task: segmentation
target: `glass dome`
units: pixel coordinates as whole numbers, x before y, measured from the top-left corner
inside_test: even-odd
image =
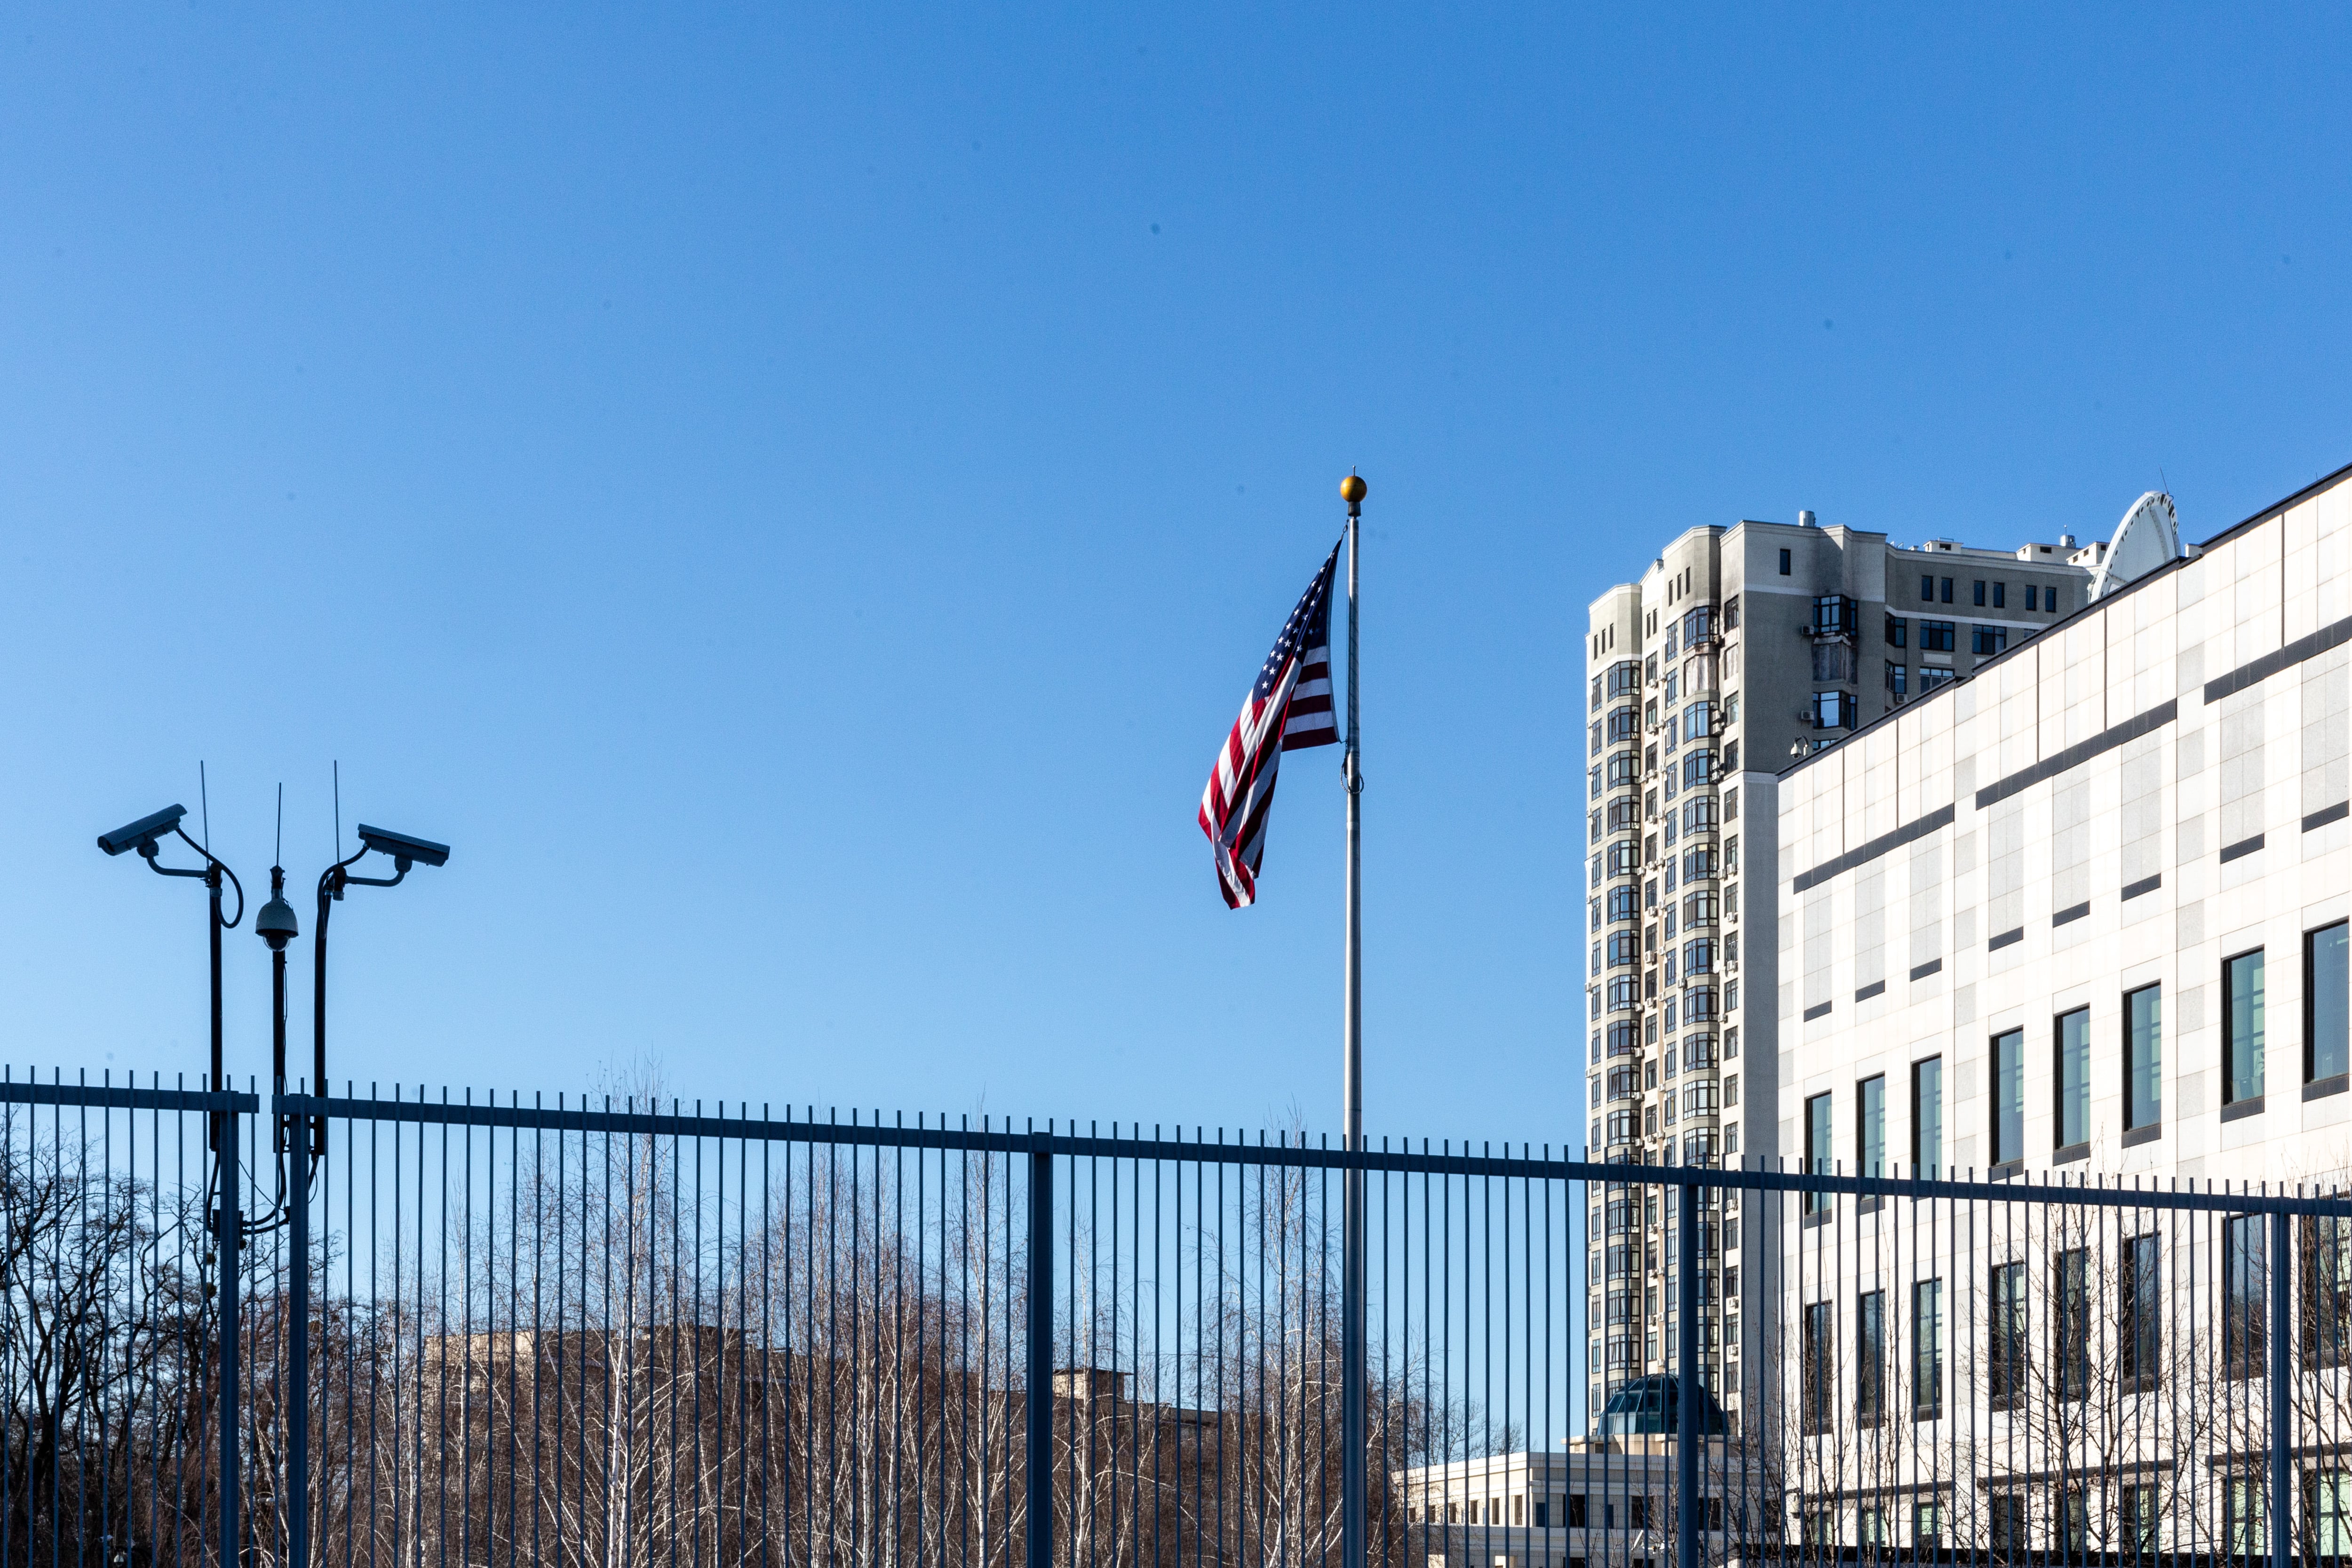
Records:
[[[1598,1430],[1602,1436],[1672,1434],[1677,1430],[1678,1379],[1671,1375],[1653,1375],[1635,1380],[1614,1391],[1601,1415]],[[1703,1388],[1699,1392],[1701,1436],[1720,1436],[1727,1431],[1725,1414],[1712,1395]]]

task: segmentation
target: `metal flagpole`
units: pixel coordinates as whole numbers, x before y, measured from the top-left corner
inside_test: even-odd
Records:
[[[1360,764],[1358,637],[1359,518],[1367,485],[1353,473],[1341,482],[1340,492],[1349,508],[1347,725],[1343,754],[1343,778],[1346,789],[1345,967],[1343,1014],[1343,1112],[1345,1146],[1352,1151],[1363,1148],[1360,1016],[1360,796],[1363,785]],[[1344,1169],[1342,1347],[1343,1413],[1342,1568],[1364,1568],[1367,1553],[1366,1312],[1364,1172],[1353,1167]]]

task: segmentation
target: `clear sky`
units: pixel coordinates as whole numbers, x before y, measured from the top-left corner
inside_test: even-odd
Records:
[[[1586,602],[1688,525],[1793,517],[2001,544],[2107,531],[2138,492],[2168,481],[2196,539],[2351,458],[2352,106],[2340,10],[1734,7],[1633,22],[1548,8],[1245,10],[204,6],[10,8],[0,38],[0,1055],[41,1068],[197,1070],[204,1048],[202,895],[98,854],[93,834],[211,784],[215,844],[254,887],[266,884],[278,783],[298,908],[297,1039],[308,1010],[310,889],[332,847],[330,763],[343,764],[343,815],[452,842],[451,864],[337,911],[334,1076],[554,1092],[658,1068],[686,1096],[1234,1125],[1337,1121],[1341,839],[1336,750],[1292,755],[1255,910],[1224,910],[1192,814],[1212,756],[1275,632],[1341,524],[1337,479],[1363,469],[1368,1120],[1374,1133],[1576,1142],[1582,1121],[1580,636]],[[249,930],[231,936],[231,1063],[267,1072],[267,963]]]

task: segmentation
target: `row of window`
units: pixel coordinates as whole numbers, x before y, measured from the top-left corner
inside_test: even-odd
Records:
[[[1957,652],[1958,622],[1948,620],[1924,619],[1919,622],[1919,648],[1926,652]],[[2012,628],[1994,624],[1971,624],[1971,652],[1979,657],[1990,657],[2006,650]],[[1888,616],[1885,624],[1885,641],[1890,647],[1909,647],[1909,622],[1904,617]]]
[[[2304,1085],[2331,1088],[2352,1081],[2352,922],[2339,921],[2305,933],[2300,1076]],[[2252,1108],[2266,1094],[2266,953],[2258,949],[2229,957],[2222,965],[2222,1079],[2224,1104]],[[2122,998],[2120,1039],[2124,1133],[2153,1135],[2161,1121],[2163,990],[2160,984],[2136,988]],[[2094,1043],[2089,1007],[2077,1007],[2053,1018],[2050,1079],[2053,1153],[2062,1160],[2087,1152],[2091,1124],[2091,1066]],[[2019,1027],[1993,1037],[1989,1163],[1998,1171],[2027,1158],[2025,1122],[2032,1073],[2025,1031]],[[1911,1170],[1930,1179],[1941,1170],[1943,1111],[1941,1058],[1928,1058],[1912,1065]],[[1885,1173],[1885,1079],[1882,1074],[1857,1084],[1854,1152],[1858,1173],[1867,1176]],[[1835,1158],[1832,1092],[1822,1092],[1805,1100],[1805,1168],[1827,1174]],[[1808,1194],[1809,1210],[1822,1200]]]
[[[2017,1412],[2092,1402],[2106,1408],[2119,1396],[2154,1392],[2164,1384],[2170,1363],[2216,1351],[2222,1376],[2256,1379],[2272,1372],[2269,1325],[2273,1276],[2267,1253],[2268,1215],[2231,1215],[2221,1220],[2219,1345],[2166,1326],[2162,1272],[2168,1237],[2153,1233],[2118,1237],[2110,1247],[2060,1246],[2049,1253],[2037,1275],[2021,1258],[1991,1263],[1985,1277],[1981,1321],[1969,1326],[1969,1363],[1990,1411]],[[1850,1378],[1853,1421],[1861,1427],[1879,1426],[1903,1412],[1920,1421],[1940,1418],[1944,1408],[1944,1281],[1931,1279],[1912,1284],[1909,1357],[1898,1356],[1888,1290],[1874,1288],[1853,1297],[1852,1345],[1840,1347],[1834,1301],[1807,1302],[1801,1324],[1801,1411],[1807,1434],[1837,1430],[1841,1377]],[[2305,1370],[2352,1365],[2352,1220],[2308,1215],[2298,1220],[2298,1346]],[[2189,1279],[2211,1278],[2193,1243],[2174,1242],[2189,1248]]]
[[[2152,1482],[2119,1483],[2110,1494],[2114,1509],[2112,1531],[2095,1542],[2091,1525],[2092,1497],[2081,1484],[2053,1493],[2040,1507],[2048,1512],[2045,1550],[2073,1563],[2158,1558],[2161,1550],[2159,1525],[2168,1510],[2166,1497],[2175,1489]],[[2299,1530],[2303,1555],[2339,1559],[2352,1554],[2352,1470],[2312,1469],[2303,1471],[2304,1515]],[[2263,1516],[2266,1479],[2242,1475],[2223,1478],[2218,1558],[2245,1563],[2265,1558],[2272,1548]],[[1840,1542],[1837,1510],[1807,1507],[1800,1523],[1805,1546],[1889,1551],[1888,1505],[1864,1501],[1853,1506],[1852,1542]],[[2027,1492],[2008,1489],[1985,1498],[1993,1561],[2025,1563],[2034,1552]],[[1913,1548],[1932,1551],[1944,1548],[1952,1524],[1948,1506],[1941,1500],[1917,1500],[1909,1504]]]
[[[2054,614],[2061,606],[2061,589],[2055,584],[2046,585],[2024,584],[2024,609]],[[1973,580],[1972,603],[1977,607],[2007,608],[2008,583],[2001,581]],[[1954,604],[1954,578],[1921,574],[1919,602]]]
[[[1957,671],[1951,667],[1923,664],[1917,667],[1917,694],[1925,696],[1957,679]],[[1906,666],[1890,661],[1885,666],[1885,681],[1887,691],[1899,702],[1910,695],[1909,671]]]
[[[1432,1499],[1408,1507],[1409,1522],[1498,1525],[1531,1525],[1535,1528],[1651,1530],[1657,1527],[1671,1530],[1672,1508],[1665,1499],[1629,1492],[1619,1496],[1595,1495],[1589,1505],[1585,1493],[1555,1494],[1534,1500],[1531,1513],[1524,1494],[1450,1500],[1443,1502]],[[1723,1530],[1723,1498],[1709,1497],[1706,1530]],[[1584,1557],[1568,1558],[1569,1568],[1585,1568]]]

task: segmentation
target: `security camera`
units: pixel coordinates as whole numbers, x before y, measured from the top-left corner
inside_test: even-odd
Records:
[[[116,856],[131,849],[151,846],[156,838],[174,830],[185,814],[184,806],[176,804],[97,838],[98,846],[110,856]]]
[[[393,858],[404,865],[414,861],[436,868],[445,865],[450,853],[448,846],[362,824],[357,828],[357,835],[366,847]]]

